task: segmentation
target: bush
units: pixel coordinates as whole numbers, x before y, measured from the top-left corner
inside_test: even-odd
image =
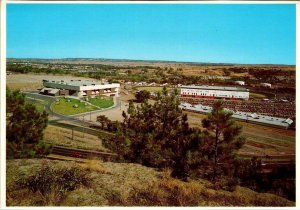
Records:
[[[27,189],[33,193],[38,193],[44,197],[44,201],[46,205],[58,203],[64,196],[66,192],[75,190],[81,186],[90,186],[90,178],[86,175],[88,174],[77,167],[65,168],[60,168],[56,169],[51,167],[47,164],[43,164],[36,174],[24,178],[20,178],[16,183],[19,187]]]
[[[236,188],[239,183],[238,178],[232,177],[220,177],[216,182],[214,188],[217,189],[221,189],[232,192],[235,191]]]

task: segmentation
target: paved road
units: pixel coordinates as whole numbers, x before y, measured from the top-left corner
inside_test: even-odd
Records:
[[[45,107],[46,110],[53,119],[48,121],[50,125],[51,125],[78,131],[87,133],[96,136],[111,137],[113,134],[103,131],[98,131],[94,129],[88,128],[91,126],[99,126],[100,124],[96,122],[93,122],[82,119],[77,118],[77,117],[82,116],[91,115],[89,114],[97,112],[96,113],[110,109],[114,109],[117,108],[121,101],[117,100],[116,99],[114,107],[101,110],[98,110],[90,113],[90,112],[72,116],[67,116],[61,115],[56,113],[51,110],[51,104],[56,101],[56,97],[43,95],[39,94],[35,92],[24,92],[27,97],[35,98],[36,99],[46,101],[47,103]],[[72,124],[61,122],[59,121],[66,121],[72,123]]]

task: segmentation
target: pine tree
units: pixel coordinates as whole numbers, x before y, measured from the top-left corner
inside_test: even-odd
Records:
[[[48,115],[44,110],[41,114],[32,103],[26,103],[24,94],[20,93],[20,91],[11,91],[8,87],[6,92],[7,100],[7,111],[6,118],[7,122],[6,125],[7,133],[6,137],[7,141],[7,154],[8,158],[16,158],[40,156],[44,155],[48,153],[50,148],[46,145],[41,142],[43,138],[43,132],[47,125],[48,119]]]
[[[212,179],[215,183],[216,178],[218,174],[230,169],[231,164],[232,164],[238,149],[241,148],[244,143],[244,138],[240,136],[241,131],[242,127],[235,122],[232,118],[233,112],[225,111],[223,107],[223,100],[219,100],[214,103],[212,112],[208,116],[208,117],[202,120],[202,126],[207,129],[207,137],[210,142],[213,159],[213,172]]]
[[[123,159],[132,162],[136,162],[148,166],[161,168],[166,167],[173,168],[172,176],[185,180],[186,180],[189,174],[188,158],[189,152],[193,149],[192,146],[195,142],[200,141],[199,129],[197,132],[189,127],[187,120],[187,115],[182,113],[182,111],[179,107],[179,100],[177,96],[177,91],[169,95],[166,88],[164,88],[161,94],[158,94],[158,100],[152,105],[146,101],[138,106],[136,107],[132,105],[128,111],[128,113],[123,112],[124,120],[115,137],[110,142],[110,148],[122,156]]]

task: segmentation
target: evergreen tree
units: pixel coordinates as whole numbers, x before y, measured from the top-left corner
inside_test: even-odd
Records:
[[[108,125],[111,121],[104,115],[100,115],[98,116],[97,117],[97,123],[98,121],[101,125],[102,130],[106,127],[108,127]]]
[[[51,148],[40,141],[43,139],[43,132],[47,125],[48,119],[48,115],[45,111],[42,113],[39,112],[34,105],[25,102],[25,96],[19,91],[11,91],[8,87],[6,92],[7,100],[6,126],[7,152],[7,158],[17,158],[32,157],[47,155]]]
[[[212,162],[213,170],[212,180],[215,182],[217,175],[227,173],[224,175],[233,175],[233,171],[231,171],[231,167],[235,158],[236,153],[239,148],[241,148],[245,141],[240,135],[242,127],[237,124],[232,118],[233,112],[225,111],[223,107],[223,100],[219,100],[215,103],[214,103],[212,112],[208,116],[208,117],[202,120],[202,124],[206,131],[208,142],[211,148],[210,152],[213,160]]]
[[[152,105],[147,102],[147,101],[136,107],[131,106],[130,110],[130,114],[123,112],[124,120],[115,137],[109,142],[110,146],[116,153],[120,154],[123,159],[130,162],[136,162],[148,166],[161,168],[165,167],[169,167],[173,168],[172,176],[186,180],[189,174],[188,160],[190,151],[194,150],[192,146],[200,141],[200,130],[190,128],[187,122],[187,115],[182,113],[182,110],[178,107],[179,101],[176,90],[172,95],[168,95],[166,87],[164,88],[162,94],[158,94],[158,100]]]
[[[135,98],[136,96],[136,101],[140,103],[142,103],[146,101],[150,98],[150,92],[146,90],[142,90],[137,92],[136,91]]]

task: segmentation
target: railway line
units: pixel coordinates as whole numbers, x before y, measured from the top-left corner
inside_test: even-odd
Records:
[[[118,154],[106,152],[102,152],[89,150],[79,149],[66,147],[60,146],[53,146],[53,148],[51,154],[67,157],[78,158],[83,159],[87,159],[98,158],[104,161],[112,161],[116,159]]]

